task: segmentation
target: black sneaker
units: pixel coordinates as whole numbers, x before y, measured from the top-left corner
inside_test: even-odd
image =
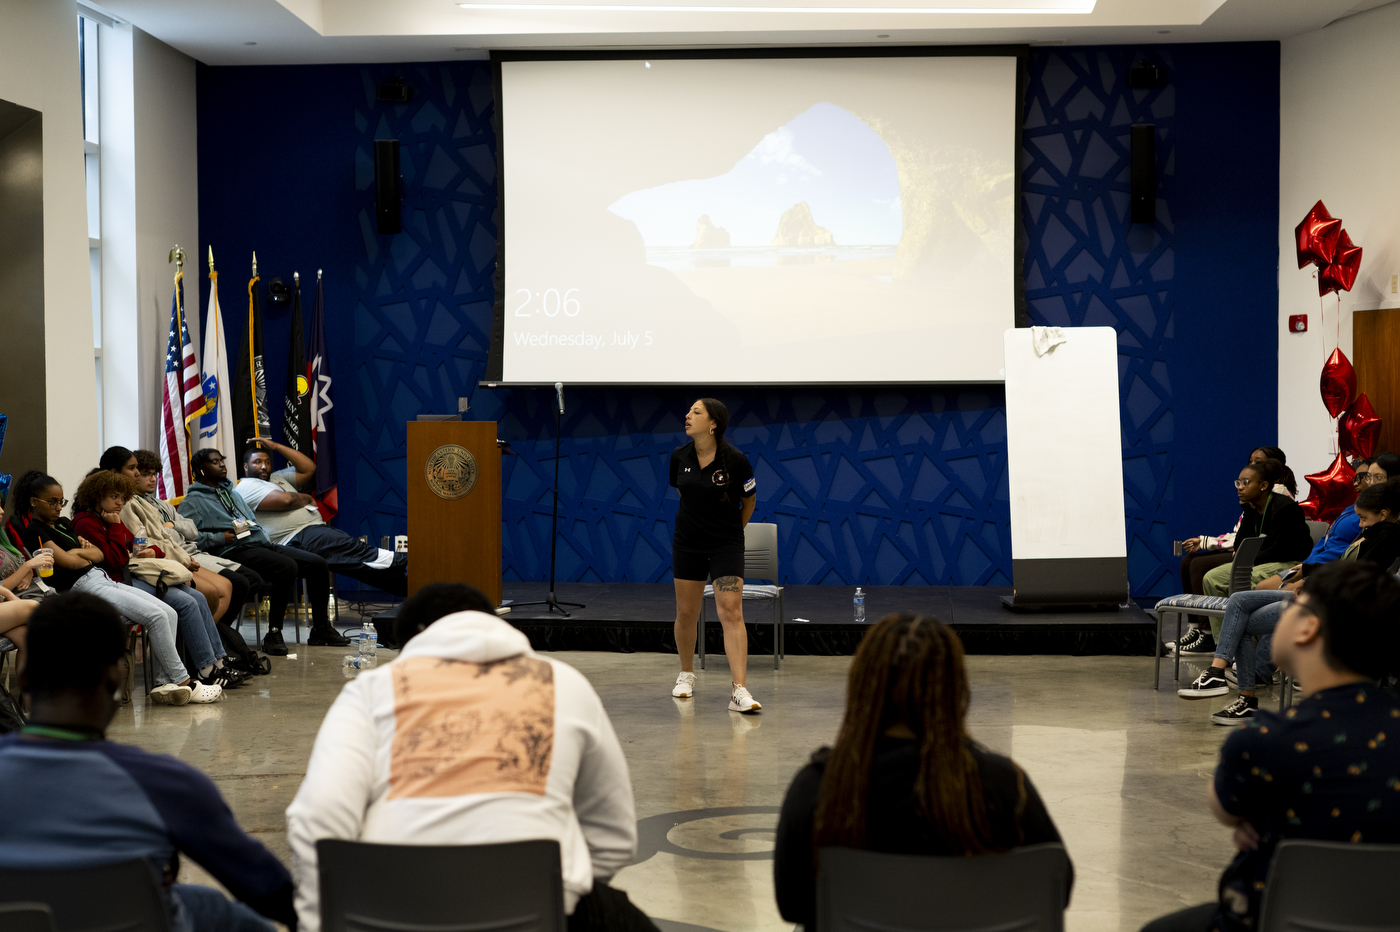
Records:
[[[328,624],[324,626],[313,626],[308,635],[307,643],[312,646],[323,646],[344,647],[349,645],[350,641],[342,635],[332,626]]]
[[[1176,653],[1179,647],[1189,646],[1195,642],[1200,636],[1200,629],[1193,624],[1188,626],[1182,635],[1180,641],[1167,641],[1164,645],[1167,651],[1168,656]]]
[[[218,685],[225,691],[230,690],[242,685],[250,678],[249,674],[234,671],[225,666],[224,668],[216,668],[206,677],[196,677],[202,682],[209,685]]]
[[[1223,725],[1233,725],[1252,720],[1258,709],[1258,697],[1240,695],[1235,701],[1225,708],[1211,716],[1211,720],[1214,724]]]
[[[1225,678],[1223,670],[1212,667],[1204,671],[1188,686],[1177,690],[1180,698],[1194,699],[1205,698],[1229,694],[1230,688]]]
[[[1216,650],[1216,644],[1208,628],[1200,628],[1196,630],[1194,639],[1183,637],[1182,641],[1178,648],[1180,653],[1184,656],[1189,655],[1214,655]]]
[[[271,656],[285,657],[289,653],[280,629],[269,629],[264,635],[262,641],[262,650]]]

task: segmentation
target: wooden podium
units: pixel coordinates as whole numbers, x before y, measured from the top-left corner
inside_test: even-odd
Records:
[[[497,444],[497,422],[455,421],[411,421],[407,423],[408,454],[407,463],[409,562],[408,590],[410,595],[429,582],[464,582],[479,589],[498,606],[502,596],[502,514],[501,457]]]

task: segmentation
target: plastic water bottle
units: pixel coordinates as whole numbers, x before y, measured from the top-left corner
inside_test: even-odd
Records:
[[[372,663],[377,657],[377,632],[372,622],[365,621],[363,625],[363,629],[365,641],[361,643],[368,645],[361,650]]]
[[[342,669],[343,676],[348,679],[354,678],[359,671],[364,665],[361,657],[354,655],[347,655],[343,658]]]
[[[856,590],[853,602],[854,610],[854,619],[855,623],[865,623],[866,618],[865,611],[865,594],[859,586]]]

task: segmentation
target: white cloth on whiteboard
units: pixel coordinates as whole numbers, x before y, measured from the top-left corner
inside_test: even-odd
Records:
[[[1032,347],[1038,358],[1043,356],[1058,345],[1067,342],[1068,338],[1060,327],[1038,327],[1032,327]]]

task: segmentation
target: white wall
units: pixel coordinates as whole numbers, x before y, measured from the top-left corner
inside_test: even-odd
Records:
[[[136,218],[136,313],[141,340],[138,349],[140,424],[140,447],[157,450],[160,402],[175,266],[168,261],[169,251],[177,243],[187,251],[184,284],[188,326],[195,346],[199,348],[199,286],[208,267],[198,254],[197,154],[195,60],[133,26]]]
[[[43,112],[44,248],[47,464],[40,464],[71,489],[97,457],[96,389],[90,336],[92,332],[79,75],[76,9],[73,3],[59,0],[0,0],[0,98]]]
[[[1334,457],[1332,423],[1319,397],[1319,377],[1324,357],[1339,343],[1351,358],[1351,311],[1400,306],[1400,295],[1391,293],[1390,276],[1400,272],[1400,174],[1394,169],[1400,148],[1400,59],[1395,50],[1400,41],[1400,4],[1393,4],[1281,42],[1281,133],[1279,262],[1279,446],[1289,454],[1289,464],[1298,476],[1322,470]],[[1316,282],[1309,269],[1297,270],[1294,228],[1319,198],[1334,216],[1340,217],[1353,241],[1364,248],[1360,273],[1352,292],[1342,294],[1340,316],[1333,294],[1322,300],[1326,320],[1320,320]],[[1286,331],[1289,314],[1309,314],[1309,333],[1295,334]]]

